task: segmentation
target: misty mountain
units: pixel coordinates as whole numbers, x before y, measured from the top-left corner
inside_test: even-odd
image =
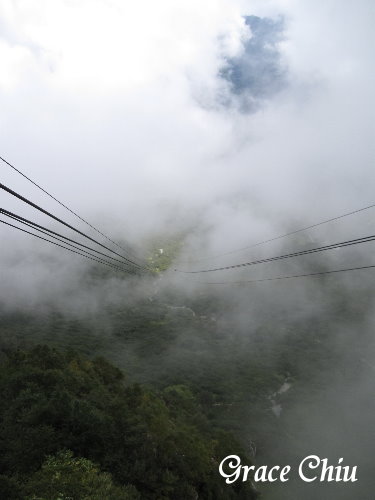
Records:
[[[318,2],[274,0],[150,1],[124,2],[120,0],[33,2],[6,0],[0,3],[0,497],[34,500],[145,499],[165,500],[196,499],[335,500],[374,500],[374,401],[374,188],[374,39],[375,4],[371,0]],[[298,469],[308,457],[319,457],[305,464],[314,481],[304,480]],[[348,469],[356,471],[356,481],[342,481],[340,473]],[[224,478],[237,464],[241,460],[234,483]],[[327,467],[327,480],[318,480],[318,468]],[[287,482],[280,476],[287,467]]]

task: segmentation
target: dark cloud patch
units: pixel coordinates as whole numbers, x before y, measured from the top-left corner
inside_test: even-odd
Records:
[[[241,109],[246,112],[253,111],[266,99],[278,92],[287,84],[287,71],[285,66],[282,62],[278,44],[283,39],[284,23],[283,19],[276,20],[254,16],[245,16],[245,22],[251,32],[251,37],[245,42],[243,53],[239,56],[227,60],[225,65],[220,72],[220,76],[229,82],[233,96],[239,98]]]

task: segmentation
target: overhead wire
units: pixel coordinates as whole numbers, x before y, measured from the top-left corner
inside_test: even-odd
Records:
[[[300,274],[257,279],[251,280],[228,281],[222,282],[195,282],[202,285],[230,285],[258,283],[262,282],[273,281],[306,277],[310,277],[326,275],[337,273],[359,270],[371,269],[375,268],[375,265],[368,265],[364,266],[359,266],[355,267],[309,273]],[[36,234],[4,221],[0,219],[0,223],[2,223],[23,232],[31,235],[54,245],[84,257],[88,259],[118,270],[129,273],[131,273],[131,271],[112,264],[105,261],[82,250],[83,253],[77,251],[59,244],[42,237]],[[74,248],[73,245],[69,245]]]
[[[180,270],[175,268],[175,271],[186,274],[192,274],[212,272],[227,270],[243,267],[261,264],[295,257],[339,248],[370,242],[375,240],[375,234],[370,236],[354,239],[314,248],[291,253],[257,260],[249,262],[216,268],[198,270],[188,271]]]
[[[375,265],[365,265],[367,266],[362,266],[332,270],[310,273],[291,275],[275,277],[258,279],[248,280],[230,281],[220,282],[203,282],[197,281],[196,283],[203,285],[230,285],[243,284],[263,282],[280,280],[297,278],[318,276],[331,274],[351,271],[368,269],[375,268]]]
[[[132,274],[131,271],[125,269],[120,267],[104,261],[101,259],[91,256],[84,254],[89,252],[82,253],[67,247],[38,235],[0,219],[0,222],[4,224],[14,228],[25,233],[29,234],[54,245],[65,249],[71,252],[75,253],[84,257],[88,259],[118,270]],[[80,251],[84,252],[83,250]]]
[[[2,157],[0,155],[0,160],[2,161],[19,174],[26,179],[43,192],[83,222],[99,234],[135,259],[141,261],[143,260],[135,256],[128,250],[127,250],[120,245],[90,223],[50,193],[12,164]]]
[[[51,230],[34,222],[24,218],[18,215],[1,208],[0,209],[0,213],[16,221],[48,236],[75,248],[78,249],[77,246],[82,247],[121,264],[122,265],[130,266],[129,264],[97,250],[82,243],[67,237],[66,236]],[[81,252],[83,250],[80,248]]]
[[[375,237],[372,236],[338,243],[317,248],[255,261],[209,269],[186,271],[175,269],[178,272],[191,274],[218,271],[231,269],[274,261],[318,252],[373,241]],[[308,230],[375,207],[375,203],[356,210],[339,215],[302,228],[267,239],[242,248],[220,254],[210,257],[199,259],[189,262],[197,262],[220,257],[240,252]],[[105,249],[115,254],[128,262],[123,264],[132,266],[148,271],[149,269],[121,255],[65,222],[39,206],[15,192],[6,186],[0,183],[0,188],[13,195],[59,222]],[[125,252],[132,256],[131,252],[121,246],[83,218],[78,214],[63,203],[4,158],[0,156],[2,161],[75,216],[109,241]],[[31,224],[34,229],[38,227],[41,232],[48,231],[50,237],[54,234],[61,237],[65,240],[70,241],[113,260],[121,262],[114,258],[50,230],[13,214],[14,219],[27,225]],[[267,281],[275,279],[286,279],[290,277],[281,277],[262,280],[259,281]],[[305,275],[291,276],[292,277],[307,276],[323,273],[314,273]],[[1,212],[5,215],[5,211],[1,208]],[[136,256],[132,255],[134,259],[139,260]],[[340,272],[345,270],[339,270],[331,272]],[[358,268],[348,269],[353,270]]]
[[[222,257],[250,249],[254,248],[258,246],[291,236],[310,229],[344,218],[367,210],[375,207],[375,203],[372,204],[340,215],[339,215],[299,229],[264,240],[258,242],[245,247],[208,257],[188,261],[190,263],[201,262]]]
[[[17,198],[53,219],[64,225],[84,237],[123,259],[133,266],[146,271],[150,271],[146,267],[142,266],[127,258],[110,248],[104,245],[81,231],[39,206],[8,187],[1,183],[0,184],[0,188],[4,190],[13,196]]]

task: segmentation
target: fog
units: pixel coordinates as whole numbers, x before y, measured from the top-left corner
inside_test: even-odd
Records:
[[[167,244],[170,237],[182,242],[170,268],[158,277],[124,277],[119,273],[103,278],[93,272],[91,262],[1,224],[0,299],[2,311],[30,314],[56,311],[64,316],[94,320],[105,310],[155,301],[177,307],[212,300],[218,330],[240,346],[248,343],[263,324],[271,324],[276,336],[266,336],[273,346],[283,341],[287,327],[320,319],[333,332],[330,347],[338,364],[330,374],[325,367],[310,399],[304,395],[284,404],[283,426],[296,429],[290,441],[282,431],[274,448],[285,450],[277,457],[286,460],[313,453],[315,444],[320,452],[362,463],[365,478],[351,489],[334,490],[319,498],[352,498],[353,490],[370,499],[369,459],[374,450],[373,441],[366,441],[374,415],[372,378],[374,367],[372,270],[320,277],[242,285],[205,285],[214,282],[242,281],[374,264],[372,243],[274,263],[203,274],[184,274],[175,272],[224,266],[373,234],[373,209],[256,247],[251,245],[374,203],[374,62],[374,4],[370,1],[231,0],[136,2],[113,0],[48,1],[4,0],[0,7],[0,106],[1,156],[103,232],[143,257],[151,255],[154,237]],[[99,235],[1,161],[1,182],[97,240]],[[154,363],[155,370],[185,362],[194,363],[194,355],[203,360],[206,347],[195,339],[187,355],[186,346],[190,328],[188,324]],[[0,207],[83,241],[80,237],[2,190]],[[332,312],[339,294],[355,319],[346,325],[338,322]],[[110,319],[100,319],[99,335],[113,335],[117,327]],[[353,359],[361,366],[356,372],[350,358],[357,333],[362,332],[362,343]],[[317,491],[297,483],[307,499]],[[346,425],[336,427],[339,416],[346,415]],[[338,374],[348,366],[348,380]],[[117,360],[129,355],[119,350]],[[290,489],[296,499],[302,492]],[[361,427],[358,439],[351,436]]]

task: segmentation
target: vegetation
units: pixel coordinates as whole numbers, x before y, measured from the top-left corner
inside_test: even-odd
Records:
[[[149,268],[155,273],[159,273],[168,269],[171,265],[176,257],[179,253],[183,244],[184,234],[179,235],[174,235],[156,236],[150,239],[146,244],[149,249],[147,260]]]
[[[0,498],[57,500],[98,498],[193,499],[251,499],[257,496],[250,482],[227,486],[218,473],[218,464],[226,455],[248,453],[244,463],[291,464],[304,453],[310,453],[298,432],[298,425],[308,419],[316,401],[315,395],[323,392],[328,380],[339,380],[342,387],[350,386],[356,370],[366,368],[368,334],[365,325],[373,301],[369,286],[360,276],[351,278],[350,289],[321,278],[310,290],[307,285],[275,284],[272,294],[263,286],[226,292],[201,289],[193,295],[165,283],[162,273],[154,282],[146,282],[142,294],[127,295],[107,303],[90,315],[70,313],[53,306],[37,312],[0,310],[0,423]],[[278,484],[257,486],[266,500],[282,498]],[[82,287],[93,287],[93,282],[106,283],[113,275],[92,273]],[[288,409],[298,407],[297,426]],[[291,385],[286,393],[278,392],[286,381]],[[282,414],[273,411],[280,403]]]
[[[71,351],[59,352],[46,346],[37,346],[31,350],[10,352],[0,371],[0,439],[2,450],[0,461],[2,498],[24,498],[29,500],[86,499],[115,499],[224,498],[254,498],[254,494],[247,484],[229,488],[224,485],[217,472],[219,462],[224,453],[228,454],[240,448],[229,435],[212,429],[200,409],[192,393],[184,386],[167,387],[160,395],[138,384],[125,384],[122,372],[100,357],[91,361]]]

